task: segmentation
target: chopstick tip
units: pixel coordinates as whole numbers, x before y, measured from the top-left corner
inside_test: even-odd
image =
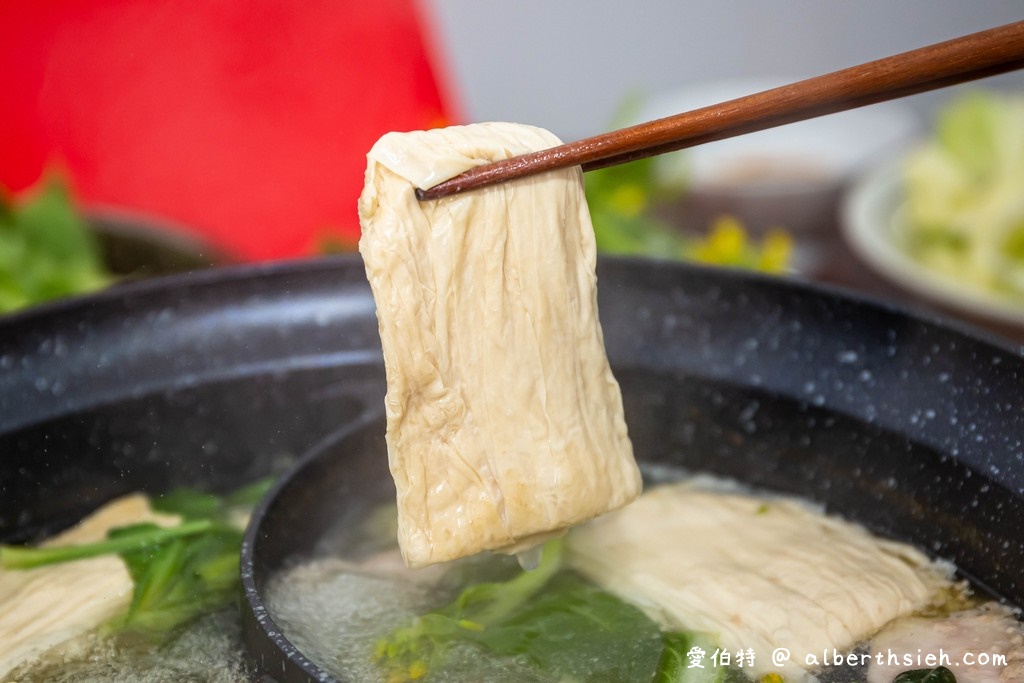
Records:
[[[436,184],[428,188],[415,188],[415,195],[418,201],[424,201],[440,199],[460,190],[461,188],[451,179]]]

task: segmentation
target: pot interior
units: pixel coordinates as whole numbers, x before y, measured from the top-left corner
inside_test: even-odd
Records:
[[[645,471],[656,476],[661,466],[726,477],[758,489],[794,494],[863,525],[882,536],[911,543],[936,557],[955,561],[962,578],[969,579],[979,591],[1020,606],[1024,599],[1019,581],[1024,559],[1018,531],[1024,527],[1024,502],[1020,496],[957,461],[900,434],[872,426],[829,409],[759,389],[697,378],[685,373],[659,373],[633,370],[617,372],[636,455]],[[243,553],[244,635],[247,646],[262,668],[283,681],[334,680],[326,654],[297,647],[287,625],[278,622],[267,598],[268,586],[277,573],[317,558],[340,557],[355,561],[363,559],[349,549],[365,546],[365,521],[374,509],[393,503],[395,492],[388,468],[383,417],[372,416],[316,446],[288,473],[255,513]]]
[[[288,471],[257,512],[248,543],[249,641],[261,656],[289,658],[279,642],[264,650],[268,623],[258,601],[261,583],[280,567],[318,552],[332,522],[393,494],[383,444],[384,376],[372,298],[358,257],[219,269],[145,281],[0,320],[0,542],[31,540],[64,526],[116,495],[139,490],[156,493],[184,485],[224,491],[268,474]],[[599,263],[599,305],[609,357],[623,390],[630,432],[639,459],[717,473],[764,488],[810,497],[884,535],[913,542],[932,554],[953,560],[970,579],[1016,605],[1024,604],[1024,555],[1019,532],[1024,520],[1024,353],[953,324],[793,282],[677,264],[607,258]]]

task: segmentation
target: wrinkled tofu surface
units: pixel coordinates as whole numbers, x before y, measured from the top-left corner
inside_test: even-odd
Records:
[[[628,507],[575,530],[568,536],[569,564],[602,587],[641,607],[666,628],[707,632],[729,651],[754,649],[755,664],[745,672],[759,676],[777,669],[787,681],[812,679],[803,666],[809,654],[820,658],[823,650],[845,651],[896,618],[922,609],[937,601],[950,584],[948,567],[934,563],[911,546],[877,538],[862,528],[791,499],[764,498],[741,492],[713,489],[688,482],[654,487]],[[770,655],[775,648],[788,648],[792,655],[783,667],[773,666]]]
[[[579,168],[552,172],[434,201],[419,202],[413,193],[477,165],[557,145],[560,141],[546,130],[515,124],[491,123],[385,135],[371,148],[359,211],[362,227],[360,249],[374,295],[387,375],[386,415],[389,462],[397,489],[400,548],[409,566],[421,566],[490,550],[517,551],[633,500],[642,487],[624,420],[620,391],[607,362],[596,304],[596,248]]]
[[[126,611],[132,599],[133,582],[121,558],[115,554],[26,570],[0,570],[0,678],[21,664],[53,648],[89,632]],[[45,546],[84,544],[104,540],[110,528],[146,522],[169,525],[179,522],[175,516],[153,514],[145,495],[130,495],[108,503],[73,527],[46,542]]]

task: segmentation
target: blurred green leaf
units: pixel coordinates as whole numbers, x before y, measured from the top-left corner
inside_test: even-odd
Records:
[[[774,273],[784,272],[788,268],[792,250],[791,238],[781,230],[768,233],[761,244],[751,241],[740,222],[724,215],[708,227],[705,235],[686,235],[676,226],[657,217],[656,207],[683,194],[686,190],[684,178],[668,179],[659,169],[657,158],[652,157],[588,172],[585,176],[585,190],[598,250],[604,253],[692,261],[715,265],[759,270]],[[635,108],[638,100],[630,99],[622,106],[623,113]],[[621,113],[616,117],[623,125],[636,118]]]
[[[17,203],[6,196],[0,197],[0,312],[7,312],[38,303],[62,297],[96,290],[109,284],[113,278],[104,268],[96,241],[76,211],[66,187],[54,178],[44,178],[41,184]]]

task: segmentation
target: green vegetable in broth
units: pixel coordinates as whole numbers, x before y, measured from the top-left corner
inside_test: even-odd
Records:
[[[956,679],[954,675],[948,668],[942,666],[932,669],[922,669],[906,671],[900,674],[894,678],[893,683],[956,683]]]
[[[506,621],[480,631],[475,640],[498,655],[522,656],[541,670],[582,680],[645,680],[656,665],[661,649],[660,634],[656,625],[637,609],[570,572],[560,572],[528,606],[514,614]]]
[[[377,643],[375,657],[394,681],[413,680],[442,671],[451,649],[467,645],[478,647],[495,655],[514,658],[558,679],[589,681],[652,680],[663,651],[661,631],[643,612],[562,568],[562,541],[546,543],[539,568],[518,574],[509,580],[475,584],[465,589],[453,602],[391,632]]]
[[[58,546],[43,548],[15,546],[0,546],[0,568],[21,570],[74,561],[112,554],[131,553],[152,548],[180,538],[203,533],[211,530],[212,524],[206,521],[197,521],[182,524],[176,527],[162,527],[152,524],[140,524],[118,529],[116,534],[112,532],[106,541],[79,545]]]
[[[183,488],[154,499],[153,507],[156,511],[181,515],[187,524],[205,523],[209,526],[203,533],[187,538],[177,538],[168,543],[146,549],[120,553],[135,584],[132,603],[127,614],[112,625],[115,630],[125,630],[157,639],[199,616],[229,605],[237,599],[239,588],[239,564],[243,530],[237,516],[247,513],[269,487],[271,480],[254,483],[224,497]],[[111,539],[132,531],[132,527],[111,531]]]
[[[223,497],[183,488],[152,500],[153,510],[182,516],[178,526],[164,527],[148,522],[111,529],[105,541],[80,545],[31,548],[14,546],[0,546],[0,568],[23,569],[117,553],[125,563],[134,585],[132,601],[127,612],[107,625],[108,632],[128,631],[154,641],[161,640],[181,626],[204,614],[226,607],[236,600],[239,592],[239,563],[243,531],[239,519],[255,504],[270,485],[270,480],[251,485]]]
[[[238,515],[247,515],[269,489],[274,480],[269,478],[256,481],[224,495],[217,495],[187,488],[176,489],[152,499],[151,505],[155,511],[179,515],[186,519],[205,519],[228,523],[236,520]]]
[[[727,666],[713,663],[705,660],[702,667],[694,666],[690,654],[696,650],[708,654],[716,652],[717,644],[705,634],[675,631],[662,634],[662,638],[664,647],[652,683],[717,683],[727,680],[729,673],[737,681],[749,680],[744,676],[736,673]]]
[[[216,524],[203,533],[190,538],[178,538],[168,543],[137,551],[121,553],[135,586],[132,602],[127,613],[109,626],[115,631],[130,631],[156,641],[197,617],[229,605],[236,599],[238,591],[239,559],[242,531],[233,526]],[[114,530],[111,537],[127,530]]]
[[[385,635],[376,644],[375,659],[385,670],[391,682],[418,680],[432,676],[443,681],[449,672],[445,668],[454,649],[468,646],[522,663],[553,680],[592,681],[650,681],[654,683],[718,683],[729,680],[749,680],[734,669],[705,659],[700,667],[693,664],[692,653],[697,648],[709,656],[719,648],[712,638],[704,634],[685,632],[664,632],[638,608],[603,590],[572,571],[563,568],[563,541],[551,541],[544,546],[540,565],[535,570],[520,572],[509,579],[476,583],[464,589],[450,604],[418,617]],[[464,566],[453,571],[463,581],[468,573],[493,571],[485,567]]]

